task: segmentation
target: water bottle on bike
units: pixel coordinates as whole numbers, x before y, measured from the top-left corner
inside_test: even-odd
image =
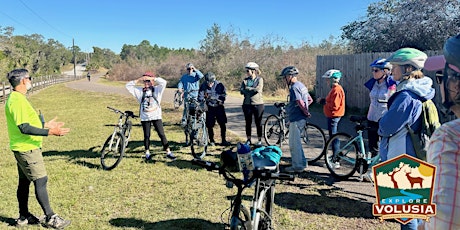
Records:
[[[240,143],[238,143],[237,146],[237,155],[239,167],[242,172],[243,172],[244,178],[245,181],[249,179],[251,177],[251,173],[254,169],[254,163],[251,150],[249,145]]]

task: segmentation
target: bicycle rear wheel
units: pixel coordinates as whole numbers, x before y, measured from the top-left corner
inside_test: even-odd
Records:
[[[276,145],[280,146],[283,133],[283,128],[281,127],[281,123],[279,118],[275,115],[271,115],[269,116],[268,116],[264,124],[264,138],[267,145]]]
[[[109,136],[105,142],[103,147],[101,151],[101,164],[103,169],[106,170],[111,170],[117,166],[123,158],[125,149],[125,137],[120,133],[118,132],[114,134]]]
[[[322,129],[315,124],[307,123],[303,132],[301,135],[302,143],[302,147],[304,151],[305,158],[306,158],[309,164],[313,163],[317,161],[322,157],[324,153],[324,149],[326,145],[326,138],[324,133]]]
[[[358,146],[356,142],[350,142],[352,138],[351,136],[345,133],[336,133],[328,140],[325,151],[325,159],[326,165],[331,174],[335,177],[343,180],[347,179],[355,173],[357,169],[358,156],[359,156]]]
[[[206,128],[205,122],[201,121],[197,122],[197,126],[195,130],[192,130],[190,137],[191,145],[191,151],[194,158],[196,158],[203,159],[206,154],[208,143],[208,136]]]

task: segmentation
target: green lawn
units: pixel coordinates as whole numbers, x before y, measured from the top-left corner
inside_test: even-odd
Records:
[[[180,127],[176,125],[180,119],[182,111],[173,109],[170,103],[163,102],[163,113],[166,134],[178,159],[173,162],[165,158],[155,131],[153,135],[155,141],[153,151],[156,155],[153,162],[143,162],[142,128],[134,125],[132,141],[129,145],[127,154],[118,167],[111,171],[101,170],[98,152],[106,138],[112,131],[112,124],[118,119],[117,115],[105,108],[109,106],[124,110],[139,110],[134,98],[117,95],[77,91],[67,88],[63,85],[56,85],[28,97],[35,108],[43,112],[47,120],[57,116],[59,121],[67,122],[65,126],[71,128],[71,133],[62,137],[45,137],[43,151],[49,177],[48,188],[51,204],[55,212],[73,222],[67,229],[225,229],[221,219],[227,220],[230,203],[229,198],[236,193],[236,189],[226,189],[224,180],[217,174],[191,165],[190,149],[183,146],[184,137]],[[371,214],[371,204],[349,198],[347,194],[331,186],[305,176],[289,183],[278,183],[276,189],[274,221],[277,229],[395,229],[398,225],[388,222],[380,223]],[[0,145],[2,157],[0,164],[0,229],[14,229],[11,225],[18,214],[16,197],[17,171],[13,155],[9,148],[4,113],[4,105],[0,105]],[[31,188],[29,205],[32,212],[38,215],[42,213]],[[222,151],[221,147],[211,147],[211,155],[205,158],[211,161],[218,161],[218,155]],[[245,202],[249,207],[249,201],[253,188],[247,190]],[[231,142],[236,144],[236,137],[230,137]],[[38,229],[41,227],[33,227],[29,229]]]

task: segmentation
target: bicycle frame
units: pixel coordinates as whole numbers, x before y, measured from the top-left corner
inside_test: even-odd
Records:
[[[279,173],[272,171],[269,169],[264,169],[252,171],[252,174],[248,180],[238,179],[227,171],[224,166],[220,167],[214,163],[196,159],[192,159],[192,163],[204,167],[209,171],[214,170],[218,170],[221,175],[228,181],[235,185],[237,188],[237,193],[234,200],[231,205],[232,213],[229,223],[230,225],[230,229],[240,229],[239,226],[244,226],[244,229],[258,230],[260,221],[260,213],[264,213],[272,222],[271,213],[268,213],[260,209],[264,201],[268,191],[273,187],[276,179],[294,181],[294,176],[292,175]],[[242,192],[247,188],[251,186],[255,181],[255,189],[252,203],[251,212],[249,213],[242,203]],[[241,211],[245,217],[249,217],[247,221],[242,220],[239,216]]]
[[[373,157],[368,153],[366,151],[363,134],[363,130],[368,129],[362,125],[363,120],[350,118],[353,121],[357,123],[356,128],[357,135],[346,142],[346,144],[339,149],[336,149],[333,154],[333,158],[350,163],[356,167],[358,167],[360,176],[361,181],[365,172],[370,167],[379,163],[380,159],[380,153]],[[351,146],[356,144],[358,147],[357,160],[353,157],[349,157],[348,154]]]

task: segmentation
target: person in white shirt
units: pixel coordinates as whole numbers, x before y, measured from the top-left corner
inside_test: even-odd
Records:
[[[166,87],[167,81],[160,77],[156,77],[154,73],[148,71],[143,74],[143,76],[135,80],[128,82],[126,85],[127,90],[137,99],[140,104],[140,118],[143,129],[144,137],[145,159],[149,161],[152,157],[149,150],[150,146],[150,133],[152,125],[160,138],[164,151],[166,151],[166,157],[175,161],[176,158],[169,148],[169,144],[164,132],[162,119],[161,100],[163,92]],[[145,85],[142,87],[136,87],[136,85],[140,80]]]

